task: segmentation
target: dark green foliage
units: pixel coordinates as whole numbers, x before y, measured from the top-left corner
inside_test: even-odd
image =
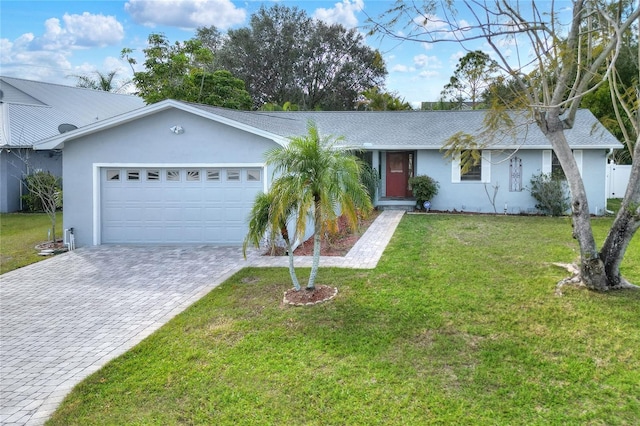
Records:
[[[228,70],[245,81],[257,109],[268,103],[282,105],[289,101],[304,110],[351,110],[355,106],[359,94],[371,87],[383,85],[387,73],[381,53],[367,46],[361,33],[354,29],[348,30],[340,25],[328,25],[321,21],[311,19],[304,11],[297,8],[277,5],[270,8],[263,7],[252,16],[248,27],[228,31],[226,42],[215,54],[216,66]]]
[[[566,181],[558,176],[550,174],[542,173],[532,176],[530,183],[531,185],[530,192],[537,202],[536,207],[545,214],[552,216],[559,216],[564,215],[570,206],[570,198],[568,194],[567,185]]]
[[[364,185],[371,200],[373,202],[375,198],[376,190],[378,188],[379,178],[378,171],[374,168],[368,163],[362,161],[360,171],[360,182]]]
[[[456,109],[460,109],[465,101],[469,101],[472,109],[477,109],[484,106],[479,103],[482,92],[489,86],[493,76],[497,70],[497,65],[487,54],[481,51],[471,51],[461,58],[450,80],[441,93],[443,98],[448,97],[451,102],[458,105]]]
[[[412,106],[397,94],[398,93],[384,91],[377,87],[372,87],[366,90],[362,94],[362,99],[357,102],[357,110],[372,111],[393,111],[412,110]]]
[[[149,104],[154,103],[167,99],[174,99],[200,103],[236,109],[249,109],[251,105],[251,99],[249,94],[245,89],[244,82],[233,76],[230,72],[221,70],[213,72],[207,71],[213,69],[213,54],[208,48],[204,47],[200,40],[195,39],[180,43],[170,44],[169,40],[163,34],[151,34],[148,39],[149,45],[144,51],[145,55],[145,71],[135,73],[133,79],[138,90],[138,94]],[[129,49],[124,49],[122,54],[128,57]],[[133,59],[128,59],[131,64],[135,63]]]
[[[432,178],[426,175],[419,175],[413,177],[409,179],[409,183],[411,186],[418,205],[422,206],[424,202],[432,200],[435,195],[437,195],[439,188],[439,183]]]
[[[39,212],[45,212],[41,201],[39,197],[32,193],[28,193],[21,196],[22,204],[22,211],[32,213]]]
[[[194,74],[192,79],[198,95],[194,92],[194,98],[200,103],[234,109],[245,110],[249,110],[252,105],[251,97],[245,89],[245,85],[243,81],[234,77],[229,71],[219,70],[212,73],[198,73]]]

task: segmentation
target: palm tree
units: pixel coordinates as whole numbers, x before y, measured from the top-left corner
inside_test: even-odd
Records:
[[[105,73],[98,71],[92,72],[97,76],[94,78],[88,75],[70,75],[77,79],[76,87],[93,89],[116,93],[123,89],[129,82],[116,86],[114,78],[119,71],[116,70]]]
[[[259,193],[256,197],[251,211],[249,217],[249,231],[243,243],[243,253],[246,259],[246,252],[248,245],[259,247],[262,240],[266,235],[273,249],[275,246],[275,241],[278,235],[284,240],[289,259],[289,271],[295,289],[299,290],[300,286],[295,272],[293,250],[288,228],[288,221],[295,213],[296,207],[295,200],[282,198],[276,200],[273,191],[268,193]]]
[[[309,121],[307,136],[291,138],[288,145],[268,151],[266,155],[267,164],[274,166],[274,175],[280,175],[274,180],[271,190],[280,215],[283,211],[282,207],[287,205],[295,196],[296,220],[296,235],[304,235],[307,213],[312,212],[314,225],[313,236],[314,245],[312,267],[307,288],[313,291],[319,266],[322,230],[336,226],[339,212],[346,218],[349,226],[355,228],[358,222],[358,211],[369,212],[372,206],[367,190],[360,180],[361,161],[351,153],[348,148],[337,144],[341,139],[321,138],[316,125]]]

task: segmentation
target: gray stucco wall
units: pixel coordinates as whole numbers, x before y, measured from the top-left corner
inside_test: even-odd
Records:
[[[24,176],[36,170],[40,170],[47,171],[57,176],[62,176],[62,163],[61,152],[57,151],[34,151],[30,149],[21,148],[23,149],[11,149],[9,153],[5,148],[0,154],[0,212],[4,213],[11,212],[22,211],[21,196],[27,192],[22,182]]]
[[[494,187],[499,186],[495,199],[495,206],[498,213],[503,213],[506,205],[508,214],[536,213],[535,200],[527,189],[532,176],[541,172],[543,165],[543,157],[542,150],[518,150],[515,155],[522,160],[522,191],[510,191],[509,184],[510,175],[509,160],[511,152],[493,150],[491,154],[490,175],[490,182],[452,182],[452,163],[438,150],[421,150],[416,153],[415,175],[429,175],[439,182],[440,188],[438,194],[432,201],[432,209],[447,211],[459,211],[493,213],[494,209],[490,199],[494,193]],[[582,174],[591,213],[602,215],[606,206],[606,149],[582,150]],[[384,172],[381,182],[381,193],[384,194]],[[380,159],[384,163],[384,152]],[[381,169],[384,170],[384,164],[380,164]]]
[[[194,163],[204,164],[257,163],[264,164],[264,151],[278,146],[274,141],[178,110],[172,109],[84,137],[64,143],[64,228],[74,227],[77,246],[93,245],[94,191],[94,164],[145,164],[182,165]],[[173,133],[168,129],[176,124],[183,127],[185,133],[178,135]],[[269,183],[271,176],[268,170],[265,177]]]

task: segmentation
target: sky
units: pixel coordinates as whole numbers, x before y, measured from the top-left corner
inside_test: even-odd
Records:
[[[269,8],[275,1],[192,0],[64,1],[2,1],[0,3],[0,75],[68,85],[76,85],[78,75],[90,75],[93,71],[107,72],[118,69],[117,78],[124,80],[131,77],[132,71],[120,55],[123,48],[132,48],[139,65],[144,61],[142,50],[150,33],[164,33],[171,42],[188,40],[195,35],[196,28],[214,25],[222,32],[247,26],[251,15],[263,5]],[[417,108],[422,101],[435,101],[453,73],[459,60],[466,52],[457,43],[442,43],[432,44],[404,41],[376,35],[366,37],[366,44],[382,53],[388,72],[385,89],[395,93]],[[367,33],[366,22],[368,17],[376,17],[393,5],[394,0],[342,0],[318,1],[276,1],[286,6],[296,6],[306,11],[308,15],[329,23],[339,23],[348,28],[357,28],[363,35]],[[485,50],[479,41],[476,48]]]

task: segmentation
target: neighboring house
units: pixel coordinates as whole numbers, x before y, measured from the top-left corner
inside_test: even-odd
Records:
[[[14,212],[22,209],[21,197],[26,191],[22,182],[24,177],[36,170],[47,171],[58,176],[62,175],[61,150],[32,151],[32,146],[42,140],[77,127],[83,127],[97,121],[145,106],[144,101],[138,97],[113,93],[0,76],[0,212]]]
[[[532,174],[551,171],[555,166],[550,145],[535,125],[519,129],[515,139],[502,138],[497,145],[482,151],[482,162],[470,173],[461,176],[459,162],[446,158],[440,148],[445,140],[458,131],[477,132],[482,126],[484,111],[382,112],[253,112],[232,110],[167,100],[42,141],[35,149],[62,149],[64,153],[64,228],[73,227],[77,246],[116,243],[172,243],[241,244],[247,231],[247,217],[256,193],[268,190],[273,172],[265,165],[264,154],[267,150],[286,145],[290,136],[306,136],[308,119],[316,122],[322,136],[343,136],[345,144],[365,151],[365,157],[379,172],[381,178],[375,205],[381,208],[411,208],[416,205],[407,181],[411,176],[426,174],[439,181],[440,191],[432,201],[432,210],[494,213],[489,196],[497,185],[496,205],[499,213],[536,213],[535,201],[526,189]],[[583,175],[592,214],[603,214],[606,200],[605,179],[607,154],[622,145],[603,128],[588,110],[580,110],[574,128],[565,132]]]

